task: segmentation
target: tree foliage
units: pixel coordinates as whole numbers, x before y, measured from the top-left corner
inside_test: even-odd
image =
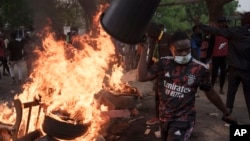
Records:
[[[63,26],[71,26],[77,29],[78,28],[83,27],[85,24],[83,19],[84,17],[84,12],[80,5],[76,2],[74,3],[69,4],[63,3],[58,3],[55,9],[56,9],[56,13],[53,22],[55,26],[54,27],[54,28],[58,27],[62,27],[57,29],[59,30],[62,29]]]
[[[159,6],[152,20],[158,23],[160,23],[164,24],[167,29],[168,32],[173,32],[176,30],[180,29],[186,31],[191,32],[192,27],[195,23],[194,24],[194,20],[198,18],[201,22],[206,23],[208,23],[210,19],[209,18],[209,14],[207,4],[205,0],[202,2],[190,3],[178,5],[163,6]],[[228,16],[234,15],[235,11],[237,7],[237,1],[232,1],[234,2],[227,3],[223,8],[223,15]],[[164,4],[168,3],[177,2],[174,0],[162,0],[160,4],[164,3]]]
[[[35,15],[38,13],[44,12],[46,16],[50,16],[51,19],[53,23],[52,24],[53,28],[59,28],[55,30],[61,29],[65,25],[77,27],[80,27],[84,25],[83,20],[82,21],[83,16],[82,16],[84,12],[78,3],[74,1],[69,2],[71,3],[66,3],[55,0],[50,0],[52,1],[48,3],[50,4],[40,5],[35,5],[38,3],[30,0],[0,0],[0,26],[3,27],[7,22],[8,24],[10,29],[15,29],[21,27],[19,26],[30,27],[34,26],[35,22]],[[39,3],[46,3],[40,1]],[[43,18],[45,17],[41,17],[39,18]]]
[[[17,28],[21,26],[26,26],[28,27],[32,25],[32,17],[33,17],[32,13],[33,13],[24,0],[1,0],[0,3],[0,22],[2,26],[6,24],[7,23],[9,24],[10,28]]]
[[[163,23],[169,32],[172,32],[178,29],[181,29],[187,31],[191,31],[191,29],[194,24],[193,20],[198,17],[202,23],[208,23],[211,19],[210,15],[208,8],[209,2],[214,2],[217,0],[205,0],[202,2],[192,3],[177,5],[158,7],[152,20],[158,23]],[[73,4],[69,5],[62,4],[58,4],[55,8],[53,15],[53,23],[55,28],[61,29],[65,25],[77,27],[80,27],[85,25],[87,29],[91,27],[91,21],[94,13],[97,9],[95,5],[112,2],[112,0],[72,0]],[[34,14],[35,12],[27,3],[28,0],[0,0],[0,26],[2,26],[8,22],[12,28],[17,28],[21,26],[30,27],[34,22]],[[218,14],[229,16],[234,14],[238,4],[236,0],[220,0],[218,1],[226,3],[222,9],[223,12]],[[161,3],[167,3],[176,2],[176,0],[161,0]],[[216,17],[213,18],[216,19]]]

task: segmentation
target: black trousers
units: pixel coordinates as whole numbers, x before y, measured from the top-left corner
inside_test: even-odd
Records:
[[[220,86],[220,88],[223,89],[225,82],[226,73],[227,69],[227,57],[225,56],[221,56],[223,57],[212,57],[212,76],[211,80],[212,78],[211,82],[212,80],[212,85],[214,85],[217,77],[218,75],[218,71],[220,68],[220,78],[219,76],[220,80],[219,78]]]
[[[229,73],[228,84],[227,97],[226,104],[227,108],[232,109],[233,109],[235,98],[236,93],[238,89],[238,87],[241,81],[243,87],[243,91],[246,104],[249,116],[250,118],[250,70],[242,70],[235,68],[231,66],[230,65]]]
[[[5,71],[7,71],[9,73],[10,73],[8,64],[7,59],[6,57],[0,57],[0,61],[3,66],[3,74],[6,73]]]

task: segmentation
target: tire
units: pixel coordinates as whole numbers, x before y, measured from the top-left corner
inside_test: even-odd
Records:
[[[75,124],[62,121],[56,120],[58,119],[53,118],[50,116],[46,115],[42,126],[44,132],[48,135],[56,138],[68,140],[71,140],[81,136],[88,130],[89,124]]]

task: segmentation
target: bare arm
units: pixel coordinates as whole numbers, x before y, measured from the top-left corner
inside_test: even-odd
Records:
[[[147,66],[147,62],[146,58],[147,56],[147,52],[148,48],[146,43],[141,44],[142,48],[141,49],[141,53],[138,66],[138,80],[142,82],[149,81],[149,80],[153,80],[155,77],[155,75],[151,74],[148,70]]]
[[[229,113],[223,102],[221,98],[214,90],[215,89],[210,89],[209,91],[205,91],[206,96],[209,100],[209,101],[215,105],[223,114],[224,115],[228,115]]]
[[[222,120],[228,123],[229,124],[238,124],[237,120],[235,120],[232,116],[231,118],[231,113],[228,111],[219,95],[214,91],[214,89],[209,90],[211,91],[205,91],[205,93],[207,97],[210,101],[212,103],[223,113]]]

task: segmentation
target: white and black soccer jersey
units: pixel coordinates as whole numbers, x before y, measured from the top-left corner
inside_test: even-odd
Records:
[[[165,57],[160,59],[160,61],[156,63],[150,68],[150,72],[158,75],[159,81],[158,89],[158,93],[160,98],[160,102],[159,107],[160,114],[159,116],[161,121],[195,121],[196,112],[195,111],[195,95],[199,86],[201,90],[207,91],[210,90],[212,86],[210,80],[209,71],[206,65],[192,58],[187,64],[183,65],[179,64],[175,62],[173,57]]]

